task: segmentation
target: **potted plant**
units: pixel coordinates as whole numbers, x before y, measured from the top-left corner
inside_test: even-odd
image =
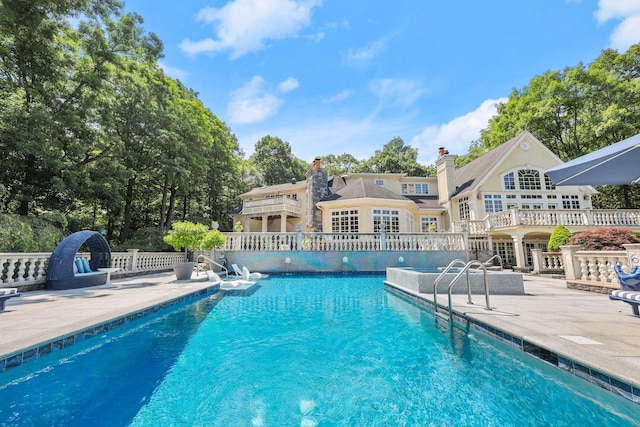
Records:
[[[193,258],[193,251],[196,249],[203,249],[210,250],[222,246],[226,240],[226,236],[217,230],[209,230],[207,226],[187,221],[181,221],[172,223],[172,227],[162,239],[177,251],[185,250],[187,261],[182,263],[174,264],[173,268],[176,275],[177,280],[186,280],[190,279],[195,265]]]

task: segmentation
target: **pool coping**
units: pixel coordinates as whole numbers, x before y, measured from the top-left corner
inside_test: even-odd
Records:
[[[478,320],[452,309],[453,320],[455,326],[469,327],[483,334],[496,339],[539,360],[598,386],[603,389],[622,397],[635,404],[640,405],[640,388],[613,376],[576,361],[554,350],[536,344],[484,322]],[[423,295],[415,293],[410,290],[399,287],[395,284],[385,280],[384,285],[386,290],[433,312],[434,308],[434,303]],[[448,314],[448,308],[438,303],[438,312]]]
[[[80,329],[60,335],[56,337],[4,355],[0,359],[0,374],[33,360],[84,341],[90,338],[125,325],[160,311],[168,307],[177,305],[188,300],[200,298],[207,295],[213,296],[218,300],[224,298],[226,293],[220,289],[220,284],[214,284],[210,286],[196,290],[159,303],[118,316],[106,321],[102,321]]]

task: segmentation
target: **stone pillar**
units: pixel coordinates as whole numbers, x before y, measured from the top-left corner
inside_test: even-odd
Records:
[[[267,215],[263,215],[261,218],[261,230],[264,234],[265,233],[268,231],[268,217]]]
[[[582,275],[580,271],[579,275],[580,267],[576,256],[576,252],[580,249],[580,245],[564,245],[560,247],[562,255],[562,260],[565,273],[565,280],[575,280]]]
[[[628,258],[629,266],[630,269],[636,266],[640,266],[640,244],[634,243],[636,244],[625,244],[622,246],[626,249]]]
[[[297,225],[297,250],[302,250],[302,237],[303,239],[302,230],[302,225],[303,224],[299,223]]]
[[[131,253],[131,266],[130,264],[131,271],[136,271],[138,270],[137,261],[139,249],[126,249],[128,250],[126,251]]]
[[[532,258],[533,264],[533,271],[531,271],[535,274],[539,274],[541,272],[542,268],[542,250],[540,249],[531,249]]]
[[[280,219],[280,232],[282,233],[286,233],[287,229],[287,215],[286,213],[282,213]]]

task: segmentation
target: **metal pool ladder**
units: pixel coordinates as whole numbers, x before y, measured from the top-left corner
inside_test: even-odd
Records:
[[[456,259],[449,264],[436,279],[434,283],[433,295],[434,313],[436,318],[441,318],[446,320],[450,323],[452,323],[452,289],[454,285],[463,274],[466,274],[467,282],[467,286],[468,304],[473,304],[472,300],[471,291],[469,269],[472,267],[480,267],[483,271],[483,279],[485,294],[486,305],[485,310],[492,310],[489,300],[489,291],[487,277],[487,271],[485,265],[479,261],[475,260],[466,263],[462,260]],[[437,295],[437,289],[438,285],[449,271],[454,267],[460,265],[464,266],[461,270],[448,285],[448,316],[442,313],[438,312]]]

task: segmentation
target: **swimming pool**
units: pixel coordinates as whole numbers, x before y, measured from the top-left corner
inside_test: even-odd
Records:
[[[0,374],[0,425],[196,425],[219,426],[248,425],[260,426],[383,425],[494,425],[615,426],[636,425],[638,406],[476,333],[456,331],[452,337],[436,329],[432,314],[384,290],[384,276],[276,276],[262,283],[262,288],[250,297],[227,297],[216,304],[208,299],[170,309]]]

